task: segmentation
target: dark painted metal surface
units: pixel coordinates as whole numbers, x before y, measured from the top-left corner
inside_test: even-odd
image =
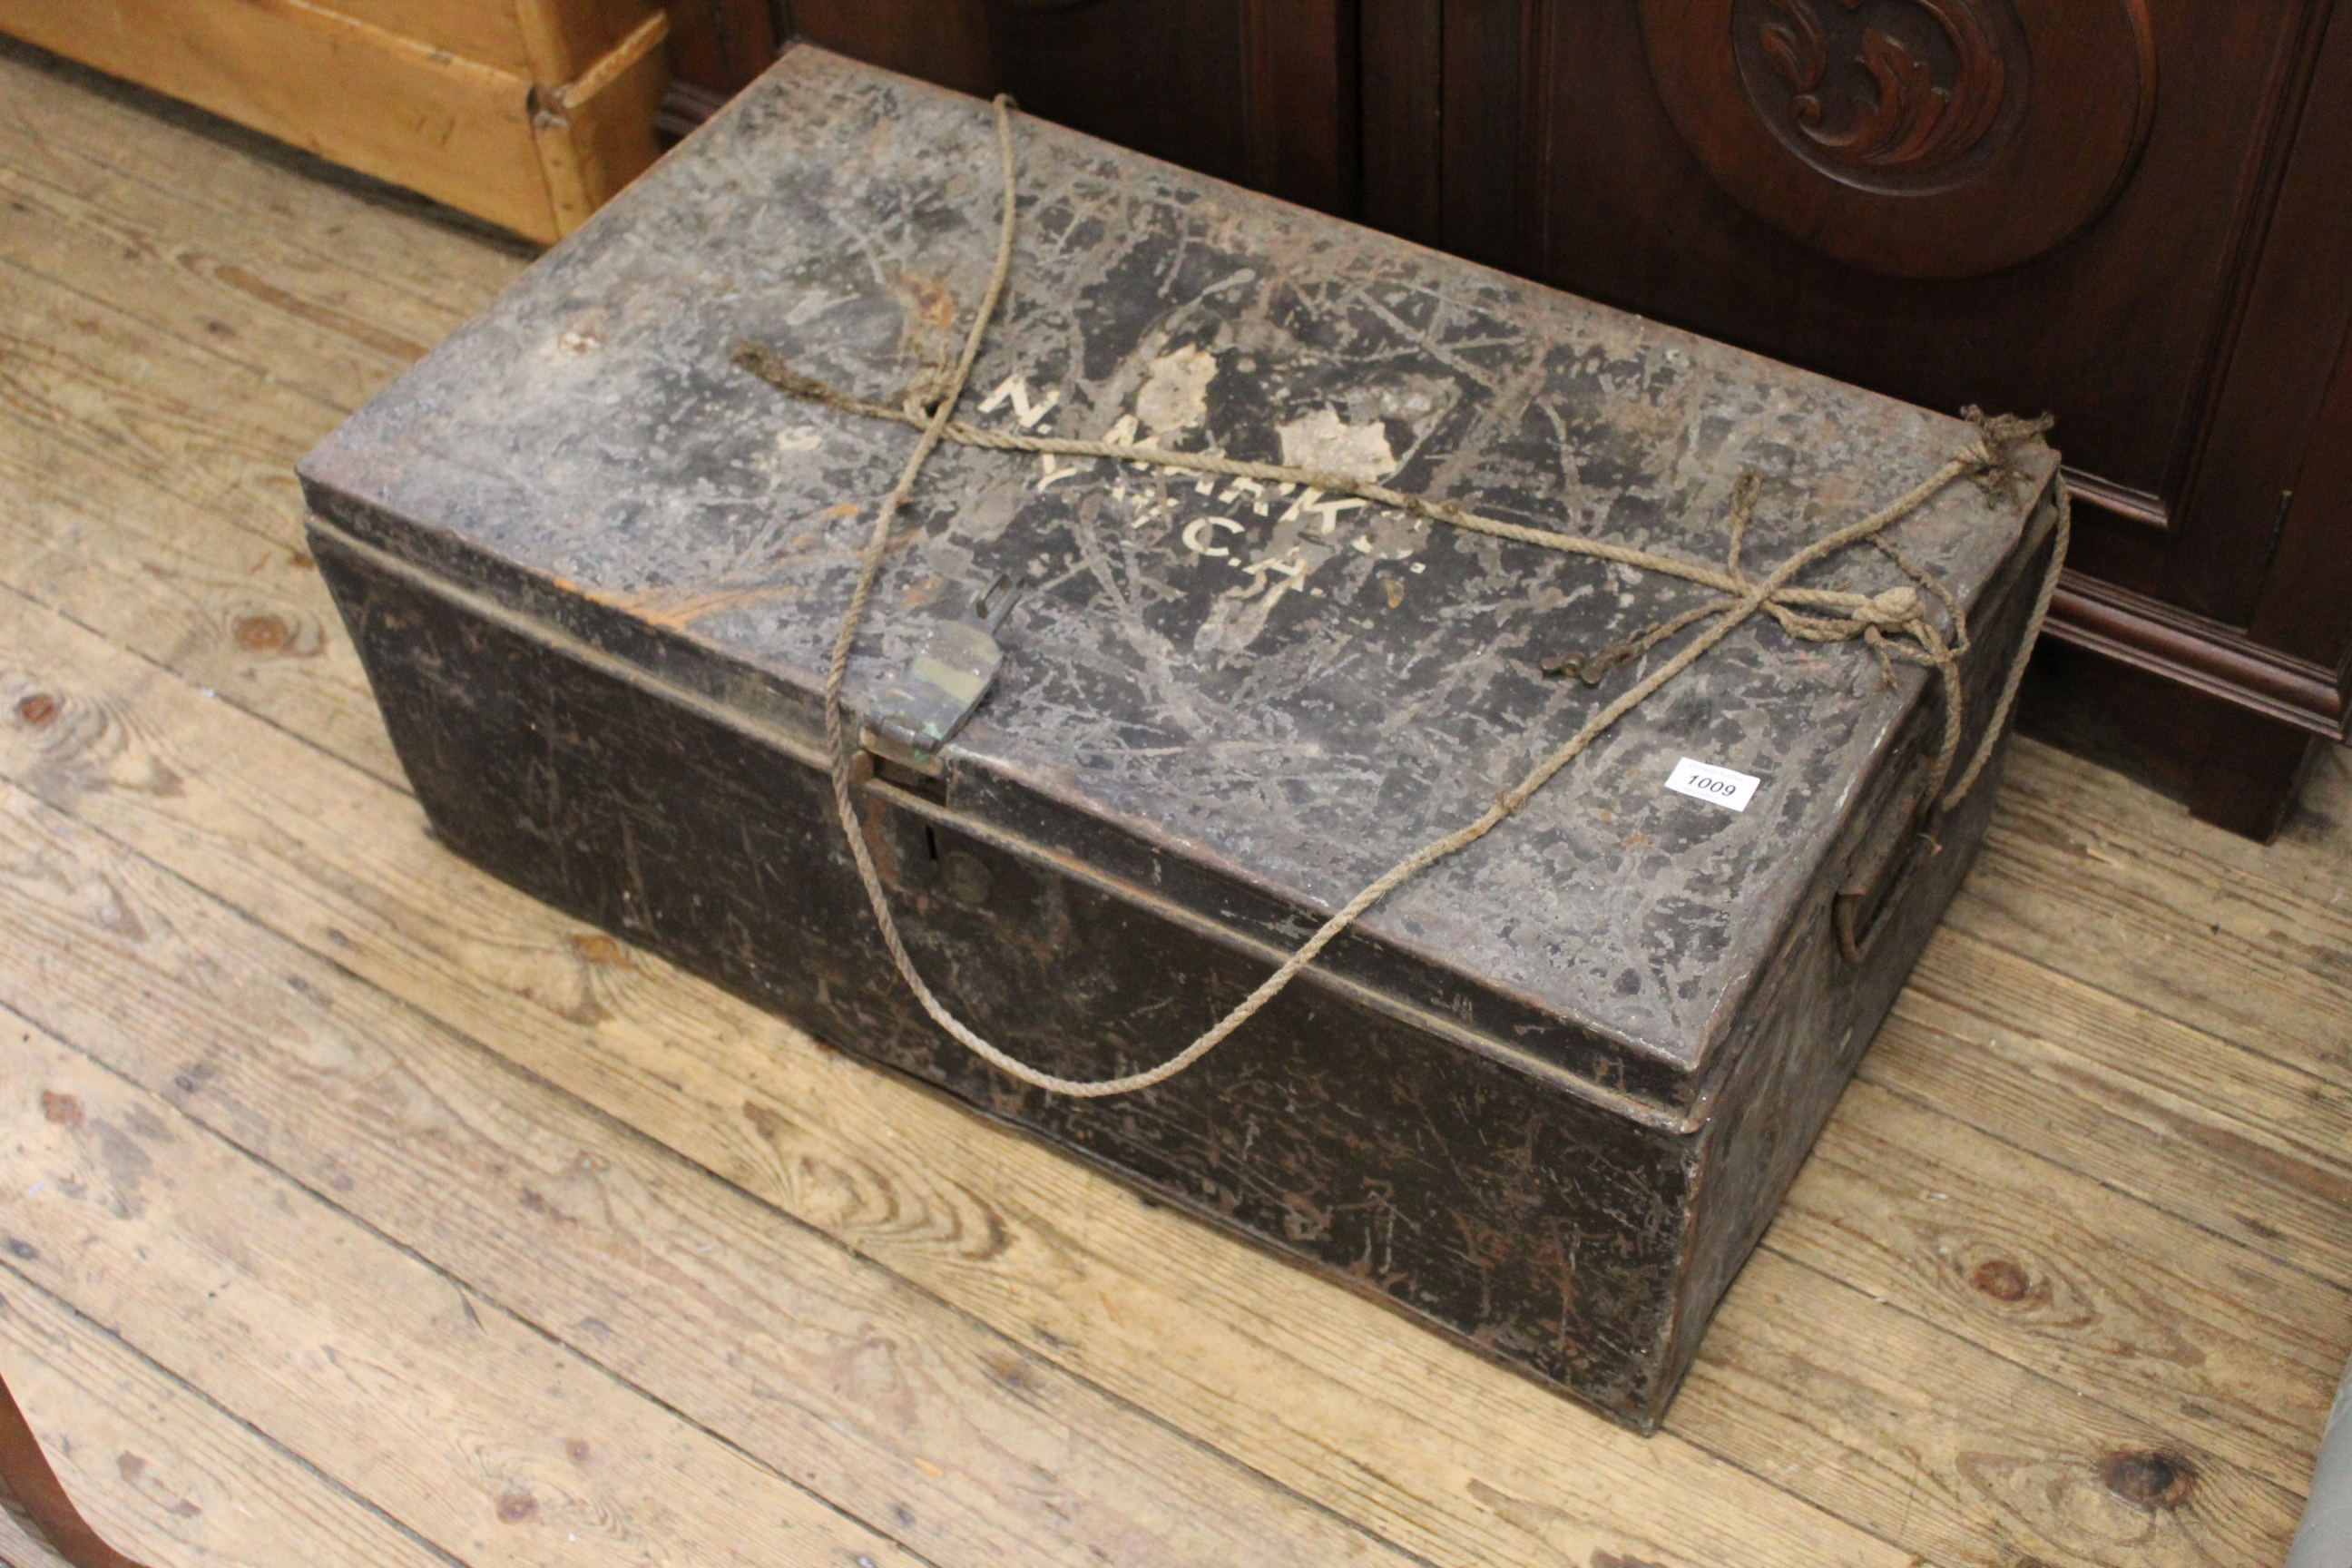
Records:
[[[1871,829],[1906,792],[1937,717],[1917,672],[1752,625],[1612,731],[1507,826],[1379,907],[1314,973],[1190,1073],[1141,1095],[1078,1104],[1017,1089],[938,1034],[888,971],[827,807],[814,693],[873,504],[903,459],[910,431],[789,404],[727,363],[727,346],[750,336],[857,394],[889,396],[947,352],[985,277],[995,217],[993,137],[982,105],[801,50],[304,461],[316,542],[418,793],[450,846],[535,892],[1452,1331],[1640,1426],[1655,1422],[1719,1292],[1752,1244],[1967,863],[1991,794],[1983,788],[1892,899],[1857,893],[1872,931],[1858,969],[1834,936],[1834,895],[1881,857]],[[1048,1070],[1089,1078],[1149,1066],[1217,1017],[1328,910],[1410,847],[1468,819],[1613,692],[1540,673],[1561,651],[1598,648],[1691,602],[1692,587],[1354,507],[1141,469],[946,448],[932,458],[852,669],[851,706],[871,702],[1001,571],[1026,580],[994,690],[918,787],[866,786],[866,828],[924,973],[974,1026]],[[1717,559],[1729,488],[1745,467],[1765,476],[1754,563],[1907,489],[1969,437],[1968,427],[1032,123],[1023,124],[1021,231],[1010,293],[974,375],[974,417],[1363,470],[1497,515]],[[1985,621],[1969,670],[1979,718],[2022,626],[2029,500],[1958,484],[1894,534]],[[1762,779],[1742,814],[1664,789],[1682,756]],[[1826,568],[1823,584],[1875,591],[1902,579],[1874,552]]]

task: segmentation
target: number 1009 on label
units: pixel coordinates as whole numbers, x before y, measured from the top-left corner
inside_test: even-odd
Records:
[[[1667,789],[1738,812],[1744,811],[1761,781],[1756,777],[1684,757],[1677,763],[1665,782]]]

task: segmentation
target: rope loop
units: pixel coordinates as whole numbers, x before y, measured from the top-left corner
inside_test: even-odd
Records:
[[[1977,438],[1912,489],[1867,516],[1812,540],[1759,577],[1742,566],[1745,538],[1762,491],[1761,475],[1745,470],[1734,483],[1727,515],[1728,547],[1721,568],[1606,541],[1484,517],[1454,504],[1320,470],[1161,448],[1149,443],[1085,440],[981,427],[952,419],[1010,275],[1017,205],[1016,156],[1009,95],[993,101],[1002,165],[1001,218],[993,268],[955,364],[926,368],[892,405],[862,398],[791,368],[776,352],[752,342],[735,344],[730,359],[791,398],[858,416],[899,422],[921,432],[896,482],[880,501],[830,655],[822,699],[835,811],[887,952],[926,1014],[949,1035],[1020,1083],[1073,1098],[1099,1098],[1141,1090],[1180,1074],[1254,1016],[1362,915],[1400,886],[1516,816],[1545,784],[1622,718],[1760,612],[1801,641],[1864,643],[1891,682],[1895,659],[1934,670],[1945,721],[1927,790],[1929,831],[1972,790],[1996,748],[2056,586],[2068,540],[2071,506],[2063,480],[2055,485],[2056,519],[2052,560],[2005,684],[1967,765],[1947,789],[1965,730],[1958,660],[1969,640],[1958,598],[1882,536],[1963,478],[2005,496],[2029,479],[2019,458],[2053,423],[1964,409]],[[1544,668],[1598,686],[1610,672],[1696,626],[1697,635],[1595,713],[1474,821],[1411,852],[1336,911],[1255,989],[1177,1054],[1142,1071],[1094,1080],[1063,1078],[1024,1063],[971,1030],[931,992],[908,953],[859,822],[855,795],[860,756],[841,703],[852,649],[887,557],[896,521],[928,459],[942,441],[980,449],[1055,455],[1303,487],[1401,510],[1417,520],[1671,576],[1713,591],[1712,597],[1584,660],[1570,656]],[[1797,586],[1807,568],[1865,541],[1888,555],[1913,582],[1873,594]],[[1922,590],[1946,611],[1949,637],[1929,617]]]

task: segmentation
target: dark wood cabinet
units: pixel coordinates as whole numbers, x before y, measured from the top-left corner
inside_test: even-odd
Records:
[[[1028,112],[1322,210],[1353,215],[1358,204],[1358,53],[1355,0],[798,0],[772,12],[766,0],[672,0],[673,36],[746,40],[733,55],[708,47],[695,57],[711,61],[698,75],[686,64],[692,43],[679,49],[677,119],[688,122],[757,74],[770,58],[751,40],[793,38],[977,95],[1010,91]]]
[[[2340,368],[2352,292],[2352,14],[2321,0],[1612,0],[1577,5],[1431,0],[1442,37],[1464,26],[1476,37],[1475,68],[1450,42],[1433,168],[1393,176],[1440,190],[1428,239],[1579,291],[1930,405],[2051,410],[2084,505],[2053,637],[2122,668],[2084,670],[2206,815],[2261,837],[2274,826],[2310,735],[2344,733],[2344,648],[2352,611],[2352,507],[2326,468],[2352,436]]]
[[[2312,739],[2344,736],[2352,626],[2352,7],[2323,0],[793,0],[772,31],[974,91],[1010,89],[1033,111],[1216,174],[1924,405],[2053,412],[2081,501],[2073,565],[2049,629],[2063,676],[2100,698],[2204,816],[2260,837],[2274,828]]]

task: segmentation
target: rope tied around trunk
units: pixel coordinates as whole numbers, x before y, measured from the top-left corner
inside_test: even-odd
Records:
[[[2028,478],[2017,465],[2018,449],[2038,440],[2053,422],[1965,410],[1976,440],[1895,500],[1806,544],[1759,576],[1742,563],[1745,538],[1761,491],[1760,475],[1745,471],[1736,483],[1727,519],[1729,547],[1719,567],[1601,540],[1489,519],[1456,505],[1325,470],[1160,448],[1148,441],[1083,440],[982,427],[952,417],[1010,276],[1017,197],[1011,99],[994,100],[1002,167],[1002,213],[992,270],[956,363],[927,371],[896,405],[861,398],[792,368],[773,351],[752,342],[735,344],[730,359],[790,397],[852,416],[904,423],[921,434],[877,513],[833,647],[822,695],[833,799],[856,867],[894,965],[930,1019],[966,1047],[1021,1083],[1072,1098],[1099,1098],[1140,1090],[1180,1074],[1246,1023],[1365,912],[1421,872],[1475,843],[1517,813],[1551,779],[1622,718],[1759,613],[1801,641],[1864,643],[1888,675],[1898,661],[1934,670],[1941,697],[1943,727],[1926,798],[1937,822],[1974,789],[1996,747],[2057,584],[2069,537],[2070,499],[2057,485],[2053,552],[2017,656],[1974,752],[1954,778],[1965,727],[1958,662],[1969,646],[1965,616],[1956,597],[1883,535],[1962,479],[2005,495]],[[942,442],[975,448],[1108,460],[1298,487],[1358,499],[1461,530],[1674,576],[1714,591],[1714,596],[1587,658],[1560,658],[1547,668],[1596,685],[1610,672],[1695,626],[1702,628],[1668,658],[1604,706],[1474,821],[1409,853],[1333,913],[1244,999],[1182,1049],[1150,1068],[1103,1079],[1074,1079],[1042,1071],[1010,1055],[967,1026],[931,991],[908,953],[856,816],[854,767],[858,756],[841,703],[852,650],[888,554],[895,523],[929,458]],[[1793,579],[1813,564],[1863,542],[1874,546],[1912,581],[1874,594],[1801,586]],[[1951,633],[1940,631],[1927,611],[1930,600],[1944,610]]]

